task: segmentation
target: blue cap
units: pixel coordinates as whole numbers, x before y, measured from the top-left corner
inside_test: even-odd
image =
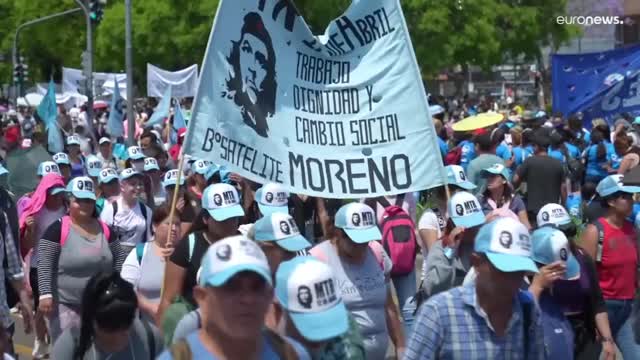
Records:
[[[245,215],[243,208],[241,207],[239,197],[236,188],[227,184],[214,184],[206,187],[202,195],[202,208],[207,210],[212,217],[217,221],[224,221],[230,218],[241,217]]]
[[[128,148],[127,149],[127,159],[130,160],[141,160],[145,158],[144,154],[140,147],[138,146],[132,146]]]
[[[531,257],[531,248],[532,248],[530,235],[526,227],[518,221],[509,217],[501,217],[481,227],[475,239],[474,248],[475,252],[484,253],[492,264],[499,270],[503,272],[511,272],[524,271],[537,273],[538,269]]]
[[[57,153],[52,156],[54,162],[59,165],[70,165],[70,161],[67,154],[62,152],[61,153]]]
[[[178,174],[179,170],[175,169],[166,172],[163,178],[162,185],[163,187],[174,186],[175,186],[178,179]],[[180,177],[180,186],[181,186],[185,184],[185,175],[182,173]]]
[[[449,165],[445,167],[447,175],[447,184],[457,186],[465,190],[474,190],[476,187],[476,185],[467,180],[466,174],[464,170],[461,166],[457,165]]]
[[[56,186],[49,189],[48,192],[51,195],[56,195],[61,193],[66,192],[66,188],[60,186]]]
[[[567,239],[563,232],[555,228],[546,226],[535,230],[532,234],[532,243],[533,247],[532,254],[532,259],[536,262],[545,265],[558,261],[563,261],[566,265],[566,270],[565,279],[574,279],[580,275],[580,265],[572,253]]]
[[[640,116],[639,116],[635,117],[635,118],[633,122],[633,124],[640,124]]]
[[[98,177],[99,184],[105,184],[110,182],[114,180],[119,180],[119,176],[116,170],[112,168],[101,169],[99,176]]]
[[[376,219],[374,211],[368,206],[364,204],[355,202],[344,205],[337,211],[335,218],[335,226],[344,230],[351,240],[356,243],[365,243],[376,240],[382,240],[382,235],[376,224]]]
[[[43,177],[48,174],[53,173],[60,175],[61,175],[61,173],[58,166],[55,162],[51,161],[46,161],[41,163],[40,163],[37,170],[37,175]]]
[[[503,164],[497,163],[490,167],[482,170],[486,174],[501,175],[506,181],[510,181],[511,177],[511,175],[509,169],[504,166]]]
[[[457,227],[469,228],[479,226],[485,223],[485,217],[480,204],[476,197],[470,193],[462,191],[453,195],[448,202],[448,212],[451,219]]]
[[[85,164],[87,171],[88,175],[91,177],[99,177],[101,169],[102,169],[102,162],[98,157],[94,155],[90,155],[87,159]]]
[[[282,185],[275,183],[267,183],[257,190],[255,194],[255,198],[261,213],[265,216],[275,212],[279,212],[288,213],[289,211],[288,207],[289,193]]]
[[[4,175],[9,173],[9,172],[1,163],[0,165],[0,175]]]
[[[91,178],[87,177],[76,177],[70,181],[67,187],[67,192],[71,193],[74,198],[96,200],[94,184]]]
[[[630,193],[632,194],[640,192],[640,187],[636,186],[627,186],[623,185],[623,175],[618,174],[614,175],[609,175],[599,182],[596,188],[596,192],[602,197],[607,197],[618,192]]]
[[[218,165],[212,163],[208,168],[206,171],[206,173],[204,175],[206,180],[209,181],[215,174],[219,172],[220,168]]]
[[[346,333],[349,328],[349,316],[345,305],[340,295],[338,286],[331,268],[326,264],[310,256],[301,256],[285,262],[281,263],[276,273],[276,285],[275,294],[280,304],[287,312],[296,328],[305,339],[314,342],[320,342],[339,337]]]
[[[209,247],[202,259],[201,264],[201,270],[198,280],[200,286],[209,286],[218,287],[222,286],[233,277],[237,274],[243,272],[252,272],[261,276],[268,284],[272,285],[272,279],[269,264],[265,255],[258,245],[254,242],[241,235],[224,238],[214,243]]]
[[[121,182],[122,181],[127,180],[133,177],[142,177],[143,175],[134,169],[132,168],[128,168],[121,171],[119,177]]]
[[[255,240],[259,242],[268,241],[274,241],[278,246],[290,252],[296,252],[311,247],[311,243],[301,234],[294,219],[289,214],[285,213],[276,212],[265,216],[257,221],[254,225],[255,235]]]
[[[159,171],[160,169],[158,163],[156,159],[151,157],[147,157],[144,161],[144,169],[142,169],[146,172],[154,171],[155,170]]]

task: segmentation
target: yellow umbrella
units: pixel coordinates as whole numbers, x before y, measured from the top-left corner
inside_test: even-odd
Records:
[[[503,115],[499,113],[482,113],[477,115],[466,118],[452,125],[452,130],[462,132],[470,131],[482,128],[485,128],[498,123],[504,119]]]

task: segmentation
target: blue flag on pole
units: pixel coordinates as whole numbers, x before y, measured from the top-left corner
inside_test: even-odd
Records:
[[[172,89],[170,84],[166,89],[163,97],[158,105],[154,111],[150,119],[145,123],[145,127],[151,127],[162,123],[163,120],[169,116],[169,112],[172,98],[171,95]]]
[[[173,145],[177,143],[177,131],[183,128],[186,128],[186,123],[181,108],[179,101],[177,100],[174,108],[173,125],[170,131],[170,144]]]
[[[114,76],[114,83],[115,85],[112,97],[108,122],[108,132],[111,136],[115,138],[124,136],[124,125],[123,121],[124,117],[124,99],[120,96],[118,83]]]
[[[53,153],[63,152],[64,145],[61,133],[57,123],[57,107],[54,82],[51,80],[48,86],[47,92],[39,106],[37,108],[37,113],[45,125],[45,128],[47,132],[48,142],[48,150]]]
[[[257,183],[278,182],[293,193],[332,198],[359,198],[413,192],[442,185],[445,178],[441,155],[421,77],[399,0],[352,1],[344,15],[330,23],[323,36],[315,36],[297,11],[292,0],[269,1],[241,0],[220,0],[204,60],[184,151],[193,157],[208,159]],[[363,223],[375,225],[375,219],[362,219]]]
[[[626,112],[640,114],[640,46],[635,46],[602,52],[565,55],[556,55],[552,57],[553,110],[562,112],[566,116],[580,112],[584,114],[585,127],[591,127],[591,120],[598,118],[604,118],[610,123],[614,122],[619,114]]]

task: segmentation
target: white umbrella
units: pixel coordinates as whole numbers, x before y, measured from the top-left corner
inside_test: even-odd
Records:
[[[23,97],[19,97],[17,100],[17,105],[20,106],[28,106],[28,104],[25,98]]]
[[[44,97],[43,95],[36,93],[30,93],[25,96],[26,101],[30,107],[37,107],[42,101]]]

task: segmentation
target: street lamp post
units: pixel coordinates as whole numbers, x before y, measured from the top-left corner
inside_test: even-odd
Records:
[[[85,66],[84,73],[85,71],[86,85],[87,107],[87,121],[89,129],[93,129],[93,77],[93,26],[90,11],[86,3],[82,0],[74,0],[85,14],[87,31],[86,38],[87,45],[86,43],[87,60],[84,65]]]
[[[12,60],[14,70],[19,61],[18,53],[19,35],[22,30],[27,27],[33,25],[46,21],[59,17],[68,15],[83,10],[80,8],[75,8],[62,12],[53,14],[25,22],[18,27],[15,32],[12,51]],[[14,101],[17,105],[17,99],[22,90],[20,84],[17,84],[17,91],[15,92]]]
[[[133,91],[133,66],[132,43],[132,0],[125,0],[125,55],[127,82],[126,88],[127,96],[127,108],[128,130],[128,138],[129,146],[133,146],[135,143],[135,123]]]

